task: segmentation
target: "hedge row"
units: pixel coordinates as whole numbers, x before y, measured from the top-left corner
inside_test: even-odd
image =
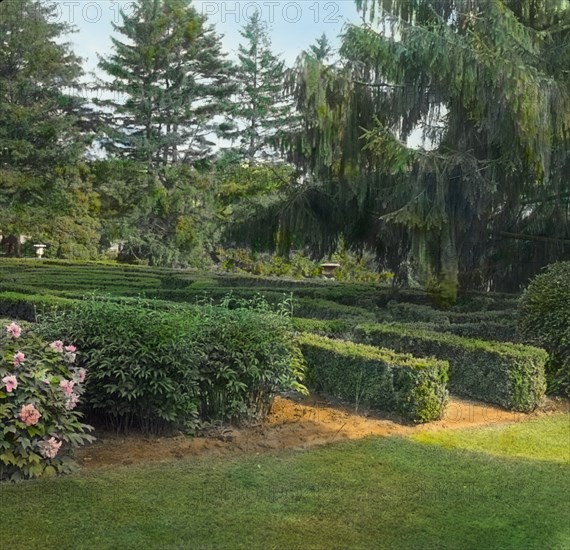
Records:
[[[382,313],[381,320],[390,320],[402,322],[423,322],[443,324],[454,323],[460,324],[488,322],[501,322],[510,323],[516,326],[516,311],[512,310],[494,310],[470,312],[463,312],[450,310],[446,311],[435,309],[428,306],[399,302],[390,302]]]
[[[448,378],[448,362],[431,359],[418,359],[388,350],[340,340],[335,340],[312,334],[305,334],[300,337],[301,349],[307,365],[306,379],[309,387],[336,396],[357,404],[361,404],[382,410],[397,413],[414,422],[427,422],[439,419],[443,416],[448,396],[446,385]]]
[[[35,322],[38,318],[57,310],[61,311],[71,309],[79,302],[85,299],[85,293],[68,293],[64,296],[56,296],[40,294],[25,294],[13,292],[0,292],[0,316],[13,319]],[[148,309],[178,311],[188,311],[194,308],[192,304],[180,304],[165,300],[149,299],[138,297],[102,295],[92,295],[87,298],[104,301],[128,306],[143,307]]]
[[[449,361],[451,367],[450,378],[450,389],[457,394],[500,405],[512,410],[527,412],[534,410],[543,400],[546,388],[544,368],[548,356],[544,350],[518,344],[493,342],[465,338],[451,334],[425,331],[407,325],[389,324],[372,324],[356,326],[353,332],[354,340],[419,356],[432,356]]]
[[[398,323],[398,325],[409,329],[453,334],[467,338],[504,342],[520,343],[521,339],[516,327],[510,324],[495,322],[454,324],[418,322],[419,323]],[[309,332],[329,336],[336,336],[349,339],[354,329],[359,323],[358,319],[348,317],[342,319],[330,320],[294,318],[293,322],[296,329],[300,332]]]
[[[36,321],[37,315],[41,315],[48,311],[55,309],[65,309],[74,305],[75,301],[67,298],[49,295],[31,294],[26,294],[14,292],[0,292],[0,316],[15,319],[30,321]]]
[[[295,298],[293,304],[294,304],[293,311],[294,315],[300,317],[321,319],[325,320],[334,319],[350,318],[362,320],[374,321],[376,318],[374,313],[366,309],[354,306],[343,305],[329,300],[321,300],[306,298]]]

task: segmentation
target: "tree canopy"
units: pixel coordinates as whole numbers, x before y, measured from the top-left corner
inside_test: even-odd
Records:
[[[452,301],[458,287],[516,290],[547,263],[570,258],[570,6],[566,0],[355,0],[365,22],[345,27],[338,52],[324,35],[298,56],[294,67],[287,67],[272,50],[268,28],[257,13],[244,26],[235,64],[230,61],[214,28],[189,0],[137,0],[114,28],[112,52],[99,58],[104,77],[94,84],[107,92],[92,111],[82,97],[82,64],[63,37],[72,29],[49,18],[53,7],[34,0],[1,3],[0,110],[1,231],[6,238],[28,233],[49,241],[61,256],[96,254],[97,242],[124,241],[124,257],[160,264],[185,263],[219,244],[246,244],[286,255],[291,248],[304,248],[320,259],[335,252],[342,241],[350,250],[373,252],[381,268],[393,270],[399,282],[417,280]],[[86,154],[93,139],[107,154],[103,159]]]

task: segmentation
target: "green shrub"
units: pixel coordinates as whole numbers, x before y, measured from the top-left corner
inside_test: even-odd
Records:
[[[445,323],[449,323],[448,312],[441,311],[427,306],[408,303],[401,303],[393,301],[387,304],[387,312],[394,321],[415,322]]]
[[[512,342],[516,343],[520,342],[516,326],[512,324],[496,322],[465,323],[431,323],[427,322],[407,323],[397,323],[400,325],[413,330],[431,331],[454,334],[462,337],[503,342]]]
[[[503,322],[488,321],[490,322],[477,322],[455,323],[447,325],[433,325],[430,327],[424,327],[428,330],[432,330],[449,333],[464,337],[485,340],[504,342],[511,342],[518,343],[520,340],[516,325]]]
[[[80,302],[72,309],[45,319],[40,326],[41,332],[51,338],[56,332],[75,342],[83,351],[80,361],[82,366],[90,371],[85,396],[86,409],[94,419],[100,419],[116,430],[127,432],[134,427],[147,431],[157,433],[174,428],[192,430],[197,424],[199,403],[198,392],[199,373],[197,368],[198,352],[190,339],[183,338],[185,332],[191,332],[190,326],[197,319],[141,307],[133,307],[105,300],[94,299]]]
[[[199,363],[200,383],[201,419],[214,422],[261,420],[269,411],[273,399],[278,392],[291,389],[304,390],[300,383],[303,377],[304,364],[292,332],[290,318],[269,309],[262,301],[234,309],[222,307],[204,307],[200,309],[197,344],[202,356]]]
[[[547,366],[547,377],[550,392],[560,393],[570,397],[570,262],[561,262],[549,266],[546,271],[533,279],[521,298],[520,305],[520,332],[529,342],[542,346],[549,352],[550,356]]]
[[[425,422],[440,419],[444,411],[448,394],[446,389],[448,362],[431,359],[418,359],[408,355],[398,354],[392,351],[340,340],[333,340],[313,334],[303,334],[300,339],[301,347],[307,366],[307,384],[318,391],[322,391],[358,404],[362,404],[383,410],[397,413],[414,422]]]
[[[398,323],[398,325],[411,330],[431,331],[454,334],[463,337],[494,341],[519,343],[520,339],[516,329],[513,325],[494,322],[485,323],[441,324],[422,322],[416,323]],[[359,323],[358,319],[349,318],[333,320],[323,320],[315,319],[293,318],[294,328],[300,332],[306,332],[330,336],[341,337],[345,339],[351,339],[351,335],[354,329]]]
[[[355,340],[362,342],[392,349],[417,356],[434,356],[443,360],[448,360],[451,367],[450,378],[450,389],[458,394],[488,402],[498,404],[508,409],[526,412],[534,410],[542,401],[545,391],[544,366],[547,356],[543,350],[517,344],[493,342],[464,338],[455,335],[421,330],[414,326],[395,324],[358,325],[354,330]]]
[[[499,322],[516,326],[516,310],[497,310],[470,312],[464,312],[449,310],[443,311],[424,305],[393,301],[388,303],[386,310],[379,311],[379,318],[382,320],[392,320],[396,322],[424,322],[438,324],[465,324],[495,322]]]
[[[132,305],[106,299],[94,298],[79,303],[72,309],[44,320],[40,328],[48,336],[56,332],[74,341],[84,350],[81,357],[82,365],[91,372],[86,389],[85,400],[88,410],[117,430],[126,431],[136,428],[155,433],[179,429],[191,432],[201,420],[226,422],[258,419],[266,413],[276,392],[293,388],[302,388],[298,383],[302,369],[289,318],[268,309],[268,305],[258,304],[252,309],[205,306],[198,307],[152,308],[152,302]]]

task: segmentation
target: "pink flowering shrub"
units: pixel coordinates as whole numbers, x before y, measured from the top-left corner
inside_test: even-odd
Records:
[[[93,428],[81,422],[82,414],[76,410],[83,391],[83,386],[87,373],[75,364],[77,351],[74,345],[57,341],[50,344],[42,341],[29,330],[22,329],[16,322],[1,328],[0,339],[0,480],[16,480],[68,472],[72,465],[70,454],[73,449],[94,439],[87,433]]]

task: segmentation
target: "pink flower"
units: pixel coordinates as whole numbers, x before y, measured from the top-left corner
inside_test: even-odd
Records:
[[[20,351],[18,351],[14,356],[13,362],[14,360],[14,366],[19,366],[25,359],[25,354]]]
[[[75,384],[75,382],[70,380],[62,379],[59,384],[62,389],[67,396],[71,396],[73,392],[73,388]]]
[[[13,390],[17,389],[18,384],[16,376],[10,375],[3,377],[2,382],[5,384],[7,393],[11,393]]]
[[[83,383],[85,380],[87,372],[86,369],[82,368],[80,368],[78,372],[78,379],[79,383]]]
[[[63,442],[57,440],[53,436],[48,440],[40,443],[41,448],[40,452],[43,457],[52,459],[57,455]]]
[[[28,426],[36,425],[42,415],[40,413],[33,404],[29,404],[22,406],[19,415],[20,420]]]
[[[11,323],[10,325],[6,326],[7,334],[15,339],[19,338],[21,334],[21,327],[15,323]]]
[[[74,345],[67,345],[69,346],[65,346],[65,351],[72,353],[76,352],[76,348],[77,349]]]
[[[68,410],[72,410],[76,407],[79,400],[79,396],[75,393],[71,393],[68,398],[65,406]]]
[[[58,340],[55,341],[49,344],[49,347],[55,351],[62,353],[63,353],[64,350],[64,346],[62,341]]]

